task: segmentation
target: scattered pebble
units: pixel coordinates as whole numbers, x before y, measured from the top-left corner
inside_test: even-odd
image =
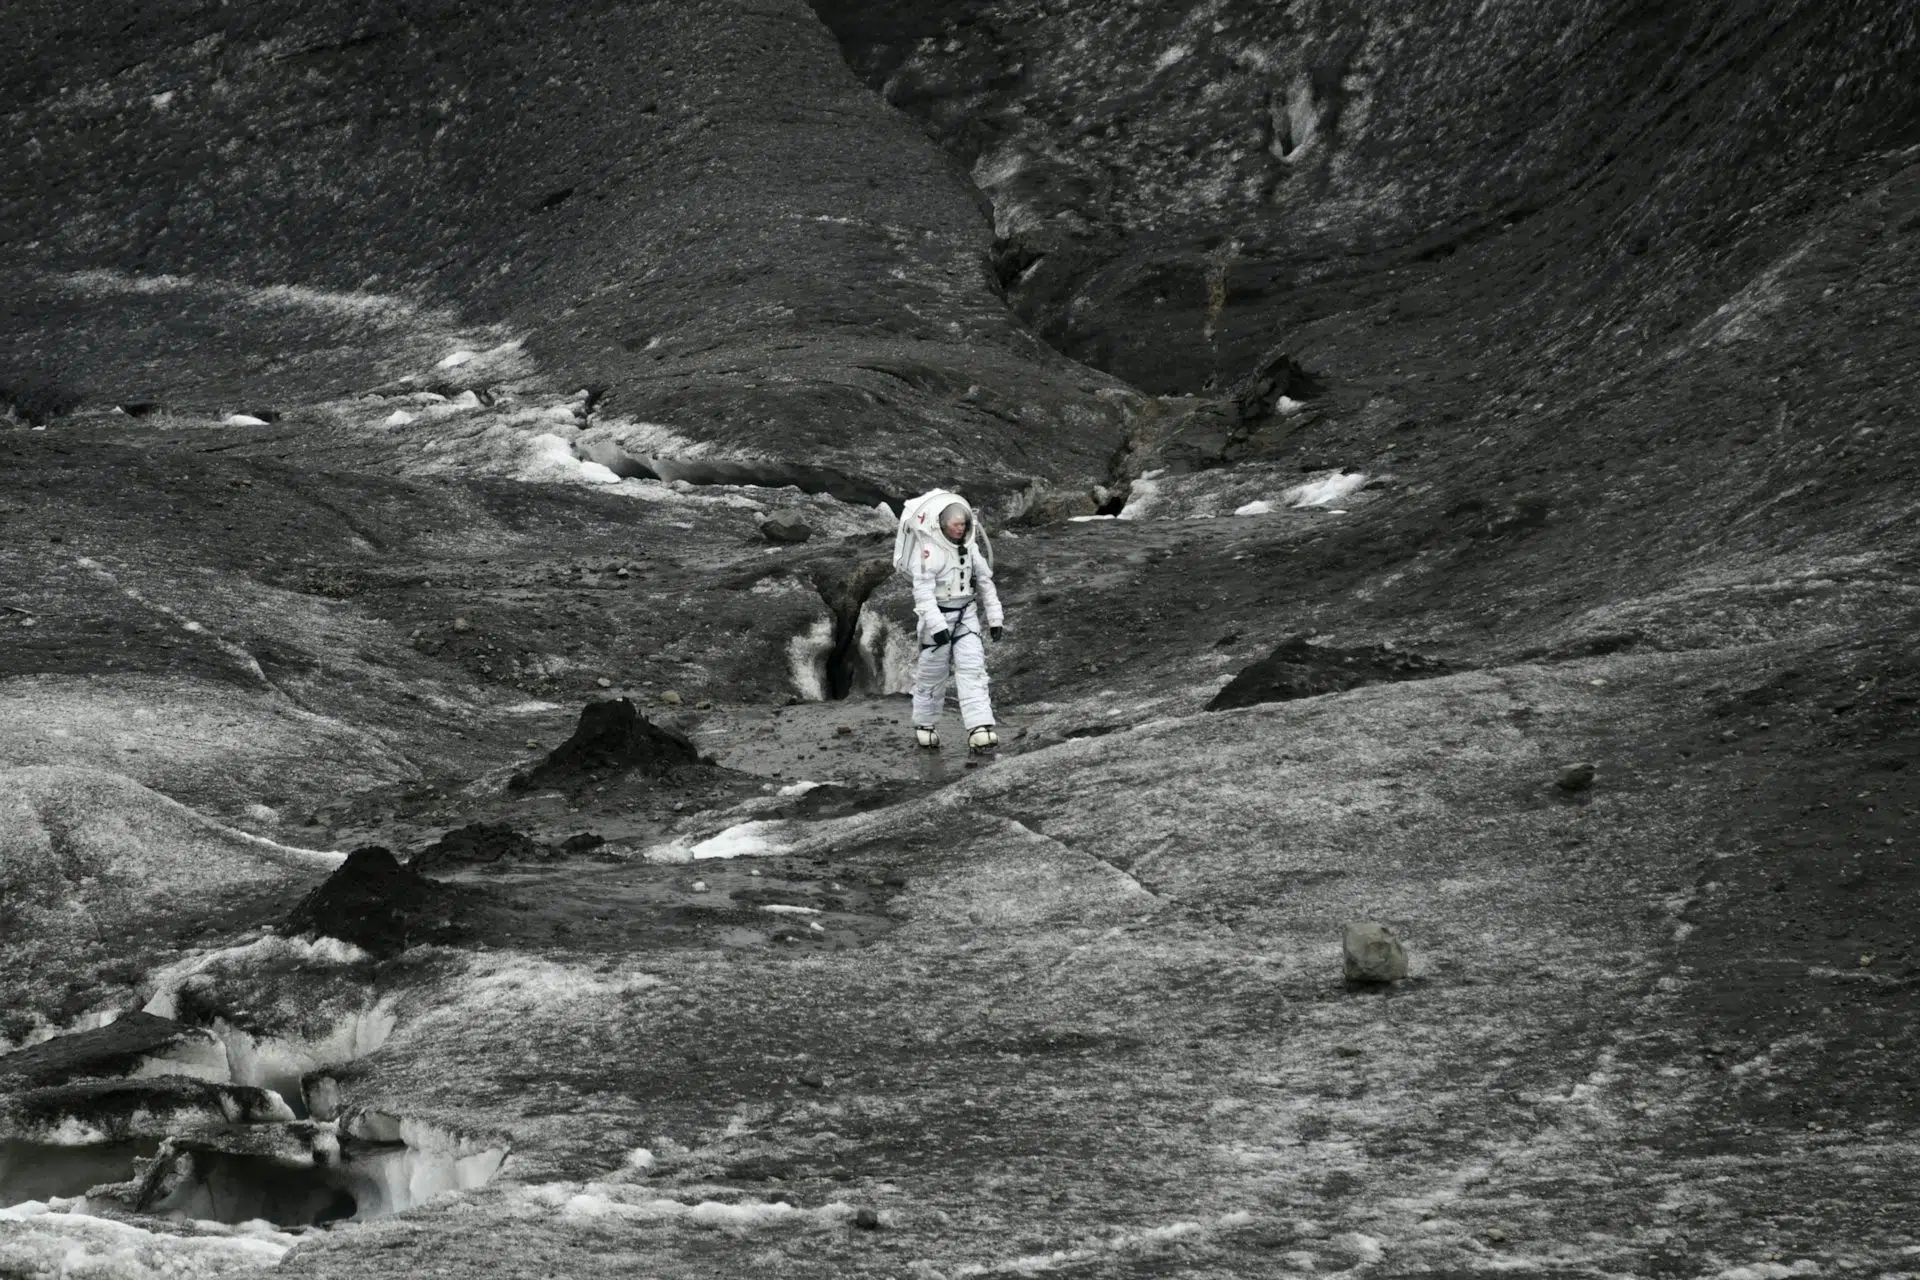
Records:
[[[458,633],[465,633],[472,629],[470,621],[464,617],[457,617],[453,620],[452,629]]]
[[[862,1207],[855,1212],[854,1221],[856,1227],[866,1230],[877,1230],[881,1225],[880,1217],[876,1211],[869,1207]]]
[[[599,688],[606,689],[610,689],[614,682],[608,677],[602,675],[596,679],[596,683]]]
[[[815,1088],[824,1087],[825,1079],[819,1072],[810,1070],[801,1073],[798,1078],[800,1084]]]
[[[660,701],[664,704],[670,706],[678,706],[682,704],[682,697],[677,691],[669,689],[659,695]]]
[[[844,736],[853,734],[853,726],[843,724],[836,727],[836,734]]]
[[[709,885],[703,880],[695,880],[690,887],[690,891],[694,893],[705,893],[709,891]]]
[[[1508,1238],[1507,1233],[1501,1227],[1490,1227],[1484,1233],[1487,1240],[1494,1243],[1505,1243]]]

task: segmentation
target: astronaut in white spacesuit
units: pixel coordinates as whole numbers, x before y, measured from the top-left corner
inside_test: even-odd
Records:
[[[984,645],[985,638],[1000,639],[1005,617],[994,585],[990,550],[983,552],[972,509],[956,494],[936,492],[918,518],[922,523],[937,508],[937,530],[929,529],[902,550],[911,557],[911,577],[920,648],[913,698],[913,718],[918,746],[932,749],[939,745],[938,722],[943,709],[950,672],[956,683],[962,723],[968,729],[968,747],[981,752],[997,746]]]

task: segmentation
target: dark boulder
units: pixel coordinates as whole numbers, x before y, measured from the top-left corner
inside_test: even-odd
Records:
[[[779,512],[768,517],[760,526],[761,535],[769,542],[791,544],[803,543],[811,538],[814,530],[798,515],[791,512]]]

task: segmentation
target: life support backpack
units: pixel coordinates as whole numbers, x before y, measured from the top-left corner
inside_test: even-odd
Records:
[[[951,491],[935,490],[905,502],[898,525],[893,560],[897,571],[911,576],[922,551],[932,547],[951,549],[954,545],[947,540],[938,523],[940,512],[956,502],[968,511],[969,525],[966,546],[969,555],[983,559],[988,566],[993,565],[991,544],[978,516],[966,499]]]

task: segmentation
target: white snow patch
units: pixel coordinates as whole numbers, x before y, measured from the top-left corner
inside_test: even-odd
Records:
[[[652,1171],[657,1165],[657,1159],[648,1148],[637,1148],[628,1154],[625,1161],[628,1167],[642,1171]]]
[[[804,794],[823,785],[822,783],[808,780],[801,780],[779,788],[776,794],[781,797],[790,797]]]
[[[560,709],[560,705],[551,702],[536,700],[530,700],[513,704],[501,709],[504,714],[515,715],[526,715],[537,714]]]
[[[1243,505],[1236,509],[1233,514],[1237,516],[1252,516],[1270,514],[1274,510],[1272,502],[1264,500],[1257,500]]]
[[[781,849],[767,836],[775,824],[756,821],[735,826],[692,846],[690,854],[692,860],[727,859],[745,856],[757,856],[776,853]]]
[[[682,863],[701,860],[764,856],[784,852],[788,845],[774,840],[773,833],[782,825],[773,821],[757,820],[737,825],[690,845],[682,839],[645,851],[646,860],[658,863]]]
[[[527,1185],[519,1194],[529,1203],[556,1211],[562,1219],[580,1221],[615,1220],[635,1222],[679,1221],[716,1230],[744,1231],[774,1223],[803,1222],[816,1226],[838,1225],[853,1217],[856,1210],[841,1201],[807,1210],[781,1201],[752,1201],[724,1202],[709,1200],[691,1203],[665,1198],[643,1185],[599,1181],[584,1183],[554,1183]]]
[[[154,95],[150,99],[150,106],[157,111],[166,111],[172,103],[175,97],[175,91],[167,91]]]
[[[1162,52],[1155,61],[1155,71],[1162,71],[1181,62],[1192,53],[1191,46],[1184,44],[1177,44]]]
[[[439,369],[452,369],[468,363],[477,358],[479,353],[469,349],[459,349],[442,358],[435,366]]]
[[[1144,473],[1131,484],[1126,502],[1118,517],[1123,520],[1139,519],[1147,515],[1160,497],[1160,479],[1165,473],[1165,469],[1155,469]]]
[[[570,481],[600,484],[619,484],[621,478],[603,464],[579,460],[568,441],[557,434],[543,433],[532,438],[527,445],[527,460],[520,470],[519,478],[528,481]]]
[[[1073,516],[1068,518],[1070,522],[1085,522],[1114,520],[1120,518],[1113,515],[1084,515],[1080,516]]]
[[[1305,407],[1304,402],[1292,398],[1283,394],[1276,399],[1276,411],[1283,416],[1290,416],[1299,412]]]
[[[88,269],[52,277],[56,282],[82,290],[148,295],[205,290],[222,296],[224,301],[234,305],[311,310],[362,320],[452,322],[452,313],[441,309],[423,313],[415,303],[394,295],[354,292],[337,292],[296,285],[257,286],[212,278],[199,278],[170,274],[136,276],[104,269]]]
[[[1361,472],[1335,471],[1289,489],[1281,495],[1281,500],[1294,507],[1326,507],[1358,491],[1370,478]]]
[[[161,1277],[218,1276],[277,1266],[299,1238],[259,1221],[234,1226],[213,1222],[194,1222],[192,1234],[158,1233],[121,1221],[90,1215],[84,1197],[28,1202],[0,1210],[0,1222],[8,1225],[0,1234],[0,1275],[27,1277],[88,1277],[104,1280],[157,1280]]]
[[[391,427],[403,426],[416,421],[415,415],[404,410],[397,409],[383,420],[383,425]]]
[[[268,425],[266,420],[252,415],[240,413],[235,413],[226,416],[223,420],[226,425],[245,426],[263,426]]]
[[[801,905],[776,903],[762,905],[761,909],[767,912],[779,914],[808,915],[821,915],[820,909]]]
[[[1799,1259],[1790,1264],[1775,1262],[1759,1262],[1726,1268],[1717,1273],[1716,1280],[1786,1280],[1790,1277],[1818,1275],[1821,1270],[1820,1264],[1810,1259]]]
[[[832,649],[833,629],[830,620],[822,618],[816,620],[806,631],[791,638],[788,643],[790,676],[799,695],[808,702],[825,701],[825,671],[827,658]]]

